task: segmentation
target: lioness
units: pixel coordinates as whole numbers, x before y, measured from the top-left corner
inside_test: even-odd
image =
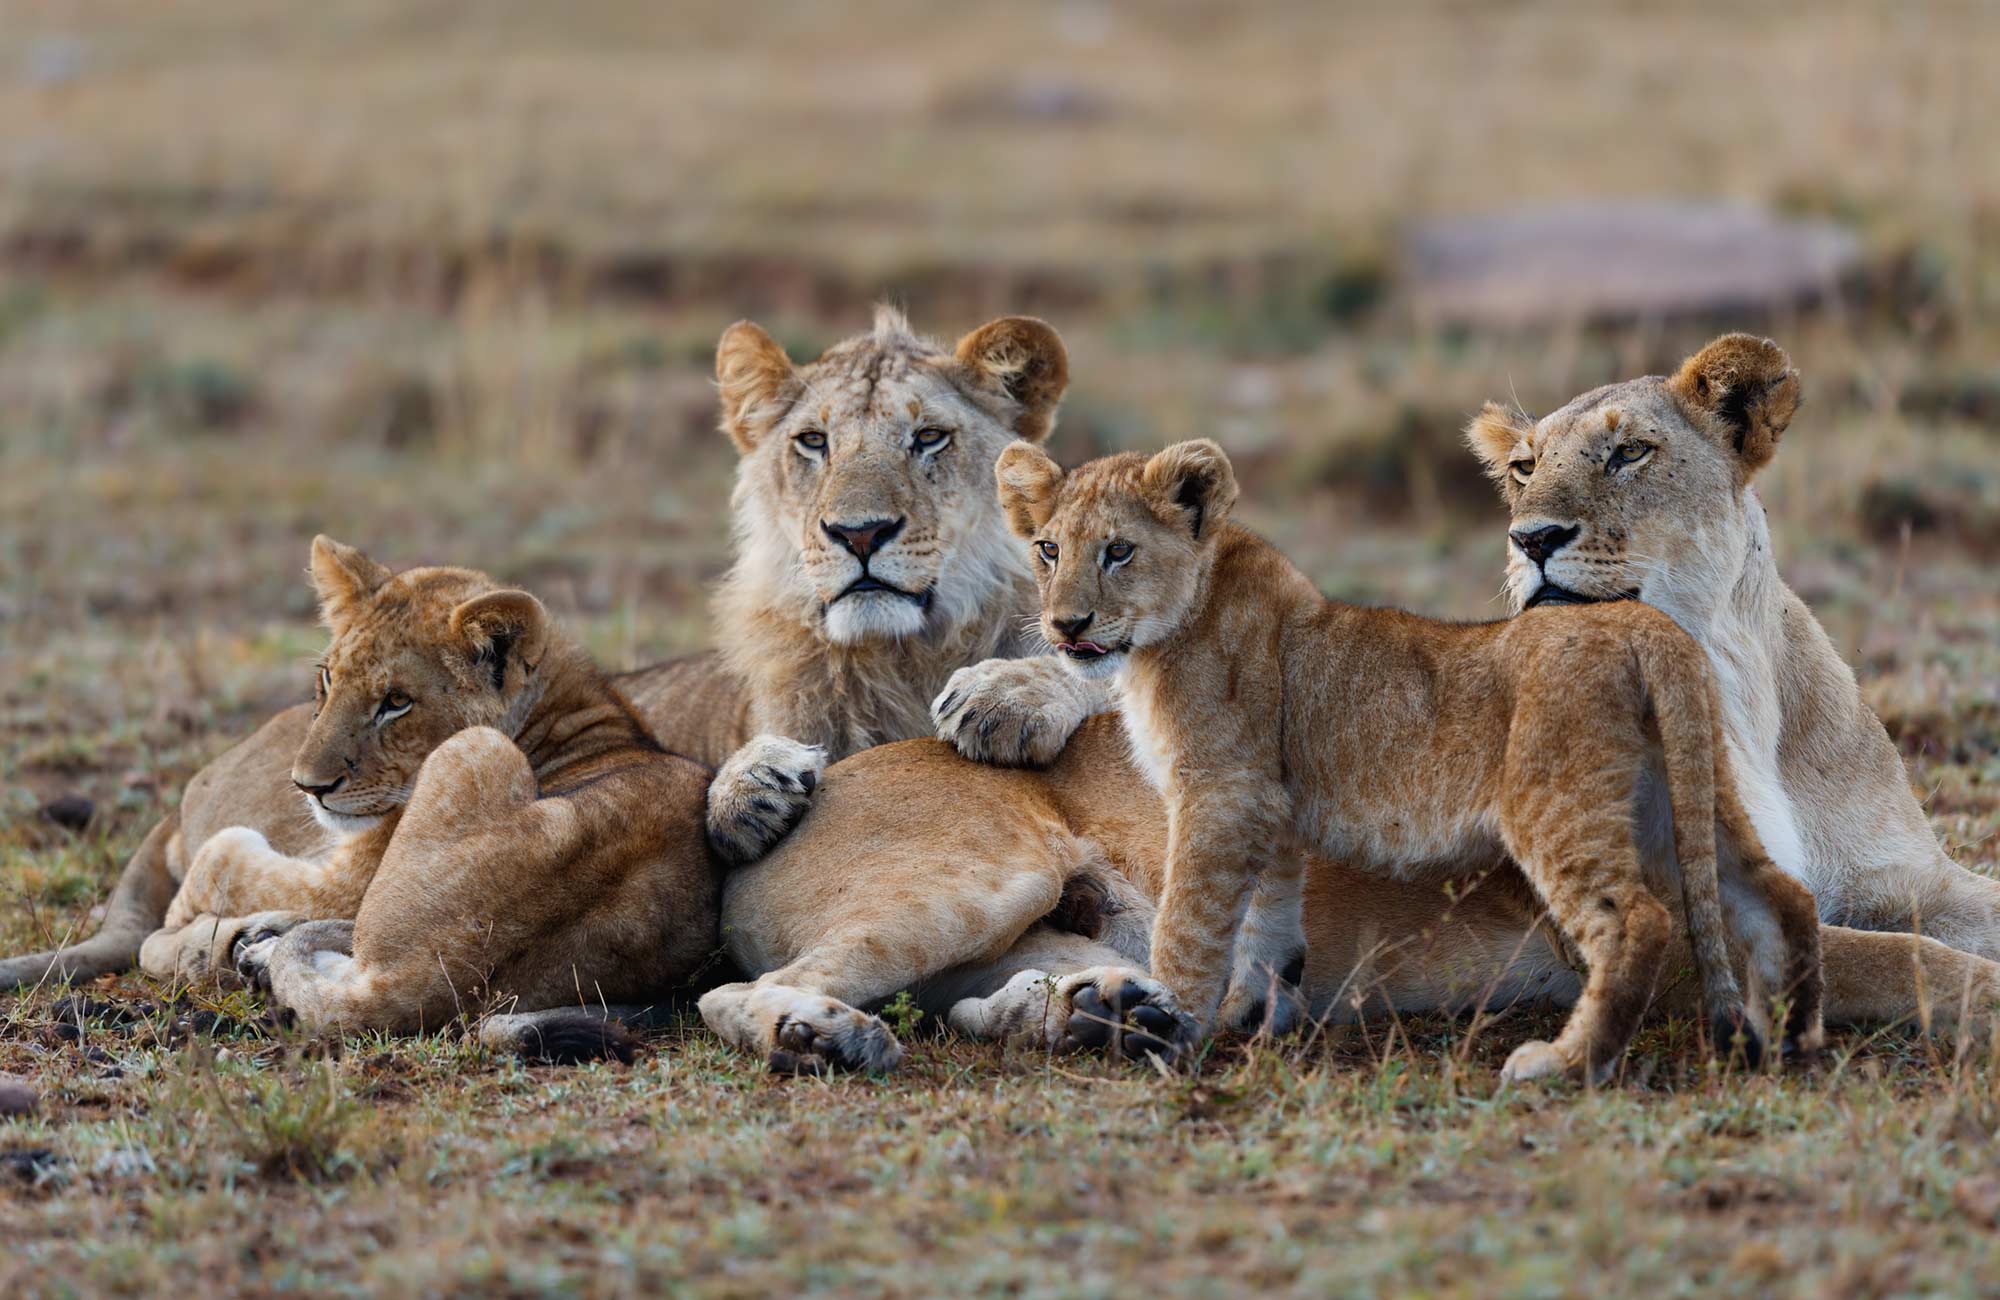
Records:
[[[317,853],[240,824],[208,836],[140,960],[150,975],[166,978],[238,960],[266,970],[276,999],[307,1026],[406,1031],[444,1024],[466,1008],[499,999],[533,1009],[595,998],[652,996],[681,981],[712,953],[719,871],[705,822],[746,798],[804,800],[822,762],[815,751],[768,737],[723,770],[721,797],[708,799],[709,771],[661,749],[635,711],[533,596],[462,568],[418,568],[398,574],[323,536],[312,543],[311,572],[331,641],[318,663],[313,706],[283,715],[250,743],[271,747],[304,722],[291,763],[292,795],[331,836]],[[189,791],[188,819],[213,800],[240,810],[246,791],[204,787]]]
[[[1736,333],[1713,340],[1671,375],[1642,378],[1591,390],[1537,421],[1490,403],[1472,424],[1468,438],[1510,505],[1507,588],[1515,608],[1636,598],[1667,612],[1705,648],[1721,692],[1723,726],[1743,799],[1773,860],[1812,890],[1825,922],[1868,930],[1919,931],[1955,948],[2000,958],[2000,882],[1961,868],[1943,852],[1914,794],[1899,755],[1824,630],[1779,573],[1753,479],[1774,456],[1800,399],[1800,379],[1783,350],[1769,340]]]
[[[1566,1072],[1608,1078],[1654,992],[1665,964],[1671,918],[1655,893],[1677,867],[1695,959],[1711,1016],[1726,1030],[1744,1018],[1726,939],[1742,944],[1756,993],[1789,1001],[1781,1032],[1791,1045],[1817,1046],[1821,1031],[1817,923],[1808,891],[1769,863],[1735,794],[1703,656],[1668,617],[1642,605],[1617,605],[1482,624],[1453,624],[1327,600],[1271,545],[1229,520],[1237,483],[1222,448],[1205,440],[1099,459],[1066,473],[1042,450],[1024,442],[1005,451],[995,469],[1010,524],[1036,549],[1044,634],[1083,675],[1118,675],[1121,712],[1140,764],[1168,802],[1169,848],[1149,967],[1202,1031],[1222,999],[1237,944],[1278,962],[1303,948],[1293,836],[1354,868],[1393,877],[1454,876],[1505,847],[1590,970],[1574,1012],[1553,1044],[1531,1040],[1512,1053],[1502,1077],[1525,1080]],[[1661,784],[1671,813],[1671,856],[1646,838]],[[1751,1058],[1757,1054],[1763,997],[1752,997]]]

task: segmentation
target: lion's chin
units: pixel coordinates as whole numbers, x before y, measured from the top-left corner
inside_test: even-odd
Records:
[[[1636,599],[1638,592],[1626,591],[1597,595],[1579,592],[1552,582],[1545,582],[1524,602],[1523,609],[1529,609],[1551,605],[1583,605]]]
[[[828,606],[823,617],[826,638],[835,644],[854,645],[875,641],[894,641],[918,635],[925,629],[928,614],[925,605],[897,591],[851,591]]]
[[[1058,651],[1059,656],[1072,674],[1088,680],[1098,680],[1113,677],[1118,673],[1128,658],[1128,648],[1122,647],[1085,656]]]
[[[307,796],[305,801],[314,820],[326,830],[340,836],[353,835],[369,829],[378,824],[386,814],[359,815],[343,813],[326,808],[317,797]]]

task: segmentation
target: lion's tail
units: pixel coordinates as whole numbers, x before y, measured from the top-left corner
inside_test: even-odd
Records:
[[[168,864],[169,847],[179,831],[178,814],[171,812],[154,827],[126,865],[107,904],[105,918],[97,933],[85,941],[55,950],[0,959],[0,989],[30,986],[45,982],[78,982],[128,970],[136,964],[142,942],[160,926],[178,886]]]
[[[1762,1045],[1745,1012],[1744,1000],[1729,953],[1726,924],[1720,900],[1716,826],[1718,783],[1729,780],[1716,694],[1702,653],[1683,638],[1649,635],[1636,641],[1636,650],[1660,731],[1690,941],[1708,1012],[1722,1050],[1741,1033],[1746,1057],[1753,1063],[1761,1057]]]

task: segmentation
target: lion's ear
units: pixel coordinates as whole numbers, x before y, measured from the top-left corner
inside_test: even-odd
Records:
[[[309,573],[320,603],[321,618],[328,628],[338,634],[362,604],[393,577],[392,571],[372,560],[361,551],[322,534],[315,537],[311,547]]]
[[[1770,340],[1740,333],[1718,337],[1686,361],[1668,382],[1669,390],[1689,414],[1725,438],[1731,450],[1740,457],[1746,479],[1769,462],[1801,399],[1800,379],[1784,350]]]
[[[716,368],[724,428],[741,454],[750,452],[781,410],[783,401],[794,392],[798,374],[782,347],[760,326],[744,319],[727,328],[718,342]]]
[[[1464,430],[1467,444],[1492,479],[1503,486],[1510,481],[1509,467],[1515,450],[1533,429],[1524,414],[1488,401]]]
[[[1004,449],[994,465],[999,502],[1011,528],[1017,536],[1030,539],[1052,514],[1064,475],[1060,466],[1039,447],[1029,442],[1017,441]]]
[[[1173,444],[1152,457],[1142,470],[1141,483],[1158,504],[1183,513],[1196,540],[1226,516],[1239,493],[1231,462],[1217,443],[1204,439]]]
[[[996,319],[966,335],[955,348],[955,357],[983,382],[1003,389],[1020,407],[1012,428],[1018,438],[1031,442],[1041,442],[1053,428],[1057,408],[1068,386],[1067,352],[1055,329],[1037,318],[1015,316]]]
[[[474,662],[490,669],[495,690],[503,689],[507,662],[518,659],[525,672],[532,672],[543,657],[549,633],[549,618],[541,602],[527,591],[503,590],[479,595],[460,604],[451,612],[450,630]]]

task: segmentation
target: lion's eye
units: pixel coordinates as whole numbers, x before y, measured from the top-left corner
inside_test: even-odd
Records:
[[[1053,564],[1057,561],[1059,554],[1059,548],[1057,544],[1051,541],[1042,541],[1037,543],[1037,550],[1043,560],[1048,563]]]
[[[330,692],[331,679],[329,669],[321,664],[318,668],[318,676],[316,682],[316,692],[319,696],[323,697]]]
[[[801,448],[808,452],[816,454],[823,453],[827,446],[827,436],[825,432],[817,429],[809,429],[796,435],[794,441]]]
[[[950,440],[951,434],[948,430],[933,426],[927,426],[916,431],[914,438],[915,448],[925,451],[932,451],[941,447]]]
[[[1636,442],[1622,444],[1615,449],[1607,461],[1607,471],[1638,464],[1648,458],[1654,449],[1651,445]]]
[[[1104,555],[1105,567],[1109,569],[1125,563],[1131,558],[1135,550],[1132,543],[1121,541],[1114,541],[1105,548]]]
[[[410,697],[399,691],[392,690],[385,695],[379,704],[375,714],[376,723],[386,723],[408,712],[413,702]]]
[[[1526,484],[1533,473],[1534,463],[1533,459],[1520,459],[1510,463],[1509,467],[1511,475],[1517,483]]]

